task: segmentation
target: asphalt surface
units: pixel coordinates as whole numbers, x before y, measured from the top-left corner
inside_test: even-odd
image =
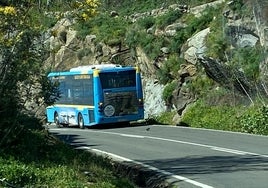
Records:
[[[268,137],[245,134],[238,133],[181,127],[154,125],[149,126],[109,127],[89,129],[69,128],[56,128],[49,125],[49,131],[73,146],[108,156],[119,161],[133,163],[141,165],[163,175],[172,185],[185,188],[191,187],[218,188],[237,188],[241,187],[246,188],[268,188]]]

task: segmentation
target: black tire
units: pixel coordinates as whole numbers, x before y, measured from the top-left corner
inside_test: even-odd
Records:
[[[55,112],[54,117],[54,122],[56,125],[56,127],[60,128],[59,116],[57,112]]]
[[[118,127],[129,127],[130,126],[130,122],[120,122],[116,124]]]
[[[78,115],[78,124],[79,128],[84,129],[85,128],[84,124],[84,120],[82,115],[80,112]]]

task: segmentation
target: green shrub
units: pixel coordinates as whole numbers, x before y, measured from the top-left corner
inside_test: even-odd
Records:
[[[157,17],[156,20],[156,26],[161,29],[163,29],[167,26],[174,23],[177,20],[182,16],[182,12],[179,10],[169,10],[168,13],[165,14]]]
[[[134,28],[136,27],[128,29],[127,33],[126,34],[125,42],[130,48],[135,49],[139,44],[140,36],[141,38],[142,34],[146,35],[146,33],[144,32],[139,32],[138,28]]]
[[[172,81],[173,80],[177,78],[178,78],[178,71],[180,68],[180,66],[183,62],[184,64],[184,59],[183,59],[179,57],[175,54],[172,54],[168,57],[167,62],[166,60],[161,68],[162,69],[158,69],[157,75],[161,84],[165,84]]]
[[[212,19],[209,25],[210,29],[210,32],[208,36],[207,37],[206,43],[207,49],[207,55],[215,59],[225,60],[226,56],[225,54],[228,53],[230,46],[230,40],[226,37],[224,25],[225,25],[226,19],[220,14],[219,16],[218,12],[222,12],[222,10],[220,9],[215,9],[219,11],[217,11],[214,13],[215,19]]]
[[[239,119],[238,123],[241,124],[243,133],[244,132],[251,133],[255,134],[268,135],[268,106],[267,106],[261,105],[263,106],[253,106],[249,108],[248,109]]]
[[[145,17],[141,19],[140,18],[137,22],[137,26],[138,25],[143,28],[148,29],[152,27],[153,26],[154,26],[156,18],[155,20],[155,18],[151,16],[146,16],[148,17]]]
[[[169,69],[166,67],[162,67],[162,68],[157,70],[157,75],[159,80],[161,84],[166,84],[172,80],[172,75],[170,73]]]
[[[191,15],[186,18],[187,22],[188,24],[189,22],[188,32],[193,33],[199,32],[200,31],[209,27],[210,24],[213,20],[215,16],[218,16],[218,14],[221,10],[221,7],[217,8],[211,7],[207,7],[204,11],[200,17],[198,17]]]
[[[172,97],[172,94],[175,89],[177,85],[176,81],[174,81],[166,85],[163,91],[162,96],[163,100],[167,102],[171,102],[170,101]]]
[[[124,40],[128,25],[127,20],[121,17],[112,17],[107,14],[103,13],[96,16],[92,18],[87,21],[82,22],[78,22],[75,26],[75,28],[78,32],[78,37],[83,39],[86,35],[93,34],[97,36],[96,40],[99,41],[103,41],[106,43],[113,40],[117,40],[124,41]]]
[[[214,81],[204,74],[200,75],[198,73],[198,75],[194,77],[193,76],[191,80],[187,85],[187,86],[192,92],[193,93],[200,97],[204,97],[207,96],[208,92],[210,92],[212,88],[213,88],[215,84]]]
[[[241,11],[243,6],[244,5],[243,0],[237,0],[233,1],[233,2],[229,4],[230,9],[234,11]]]
[[[159,124],[171,125],[175,125],[175,122],[173,122],[173,117],[175,116],[176,112],[177,111],[171,111],[169,112],[165,112],[155,118],[156,122]]]
[[[139,46],[141,46],[141,47],[150,59],[156,59],[161,53],[161,48],[164,46],[165,40],[163,37],[156,37],[152,35],[143,33],[141,33],[139,39]]]
[[[92,53],[91,50],[92,49],[86,48],[81,48],[83,49],[79,49],[77,53],[77,56],[80,61],[83,57],[87,56]]]
[[[208,105],[202,101],[200,100],[194,104],[187,109],[185,114],[183,116],[181,121],[191,126],[191,127],[195,127],[212,129],[221,130],[227,130],[238,131],[240,130],[235,123],[237,119],[236,118],[236,109],[232,106],[223,105],[219,106],[214,106]]]
[[[247,77],[251,80],[257,81],[259,77],[259,63],[261,62],[262,56],[261,49],[252,47],[246,47],[244,48],[238,48],[234,50],[233,51],[232,53],[234,54],[232,60],[231,60],[233,64],[237,67],[242,67],[244,72]]]
[[[118,56],[114,56],[111,60],[112,63],[117,64],[121,64],[122,66],[122,62],[124,62],[123,58],[121,56],[117,55]]]
[[[187,31],[188,29],[187,30],[188,26],[187,28],[179,30],[180,31],[177,31],[174,37],[172,37],[170,45],[171,52],[175,52],[179,53],[183,44],[185,43],[187,39],[189,39],[192,33],[191,33]]]

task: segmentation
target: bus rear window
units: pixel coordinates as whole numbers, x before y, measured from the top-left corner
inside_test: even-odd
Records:
[[[126,87],[135,87],[136,85],[136,71],[134,70],[130,70],[132,71],[126,71],[112,72],[108,72],[100,73],[99,75],[101,83],[103,89],[115,88]]]

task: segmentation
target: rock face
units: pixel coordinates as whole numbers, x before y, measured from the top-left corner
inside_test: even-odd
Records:
[[[259,66],[261,82],[263,82],[265,86],[268,84],[267,69],[268,65],[267,58],[267,44],[268,35],[267,31],[268,25],[267,19],[268,11],[268,2],[266,1],[250,2],[252,1],[244,1],[252,11],[254,15],[242,16],[236,13],[230,9],[227,9],[223,14],[228,21],[226,24],[226,32],[227,36],[231,39],[233,48],[238,48],[255,47],[260,44],[265,52],[262,54],[266,54],[261,61]],[[230,85],[233,85],[238,92],[243,93],[247,93],[251,95],[255,95],[257,90],[259,90],[260,94],[265,94],[265,92],[262,92],[263,86],[257,84],[253,85],[250,80],[245,77],[244,72],[242,68],[238,70],[232,70],[235,74],[235,78]],[[201,59],[201,63],[203,63],[207,65],[210,60]],[[220,69],[221,71],[230,67],[224,66],[225,62],[222,62],[221,65],[225,69]],[[228,4],[230,7],[236,1],[230,1]],[[215,80],[219,83],[222,81]],[[230,82],[230,78],[226,79]],[[217,64],[216,62],[211,64]],[[226,74],[229,77],[227,71]],[[266,91],[266,95],[268,94]]]
[[[158,81],[153,79],[147,78],[148,79],[144,79],[143,83],[144,91],[144,96],[145,102],[144,106],[145,110],[145,119],[148,119],[153,116],[158,115],[162,113],[166,110],[166,106],[165,103],[162,98],[162,94],[164,87],[164,85],[159,84],[159,82]]]
[[[174,104],[177,112],[180,117],[183,113],[183,112],[187,106],[189,104],[196,100],[196,96],[190,91],[188,87],[186,87],[186,83],[190,80],[195,76],[197,72],[197,68],[192,64],[182,64],[180,69],[178,73],[179,74],[179,78],[177,88],[174,90],[172,100],[172,104]]]

